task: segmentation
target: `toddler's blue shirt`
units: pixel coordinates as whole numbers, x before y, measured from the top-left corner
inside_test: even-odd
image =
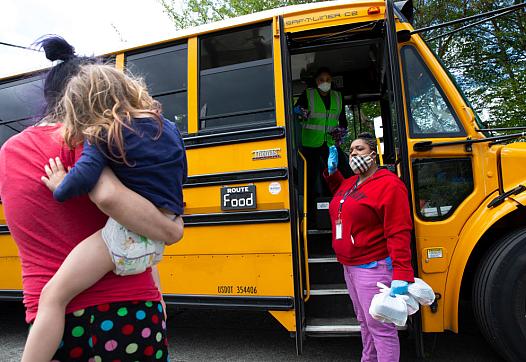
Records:
[[[73,168],[68,173],[53,195],[56,200],[61,202],[90,192],[97,182],[105,166],[109,166],[122,183],[127,187],[141,195],[158,207],[169,210],[178,215],[183,214],[183,204],[182,185],[186,182],[187,174],[187,163],[183,140],[177,128],[174,124],[163,118],[163,127],[160,136],[156,139],[159,129],[158,123],[153,118],[134,118],[131,123],[131,129],[122,126],[123,141],[126,159],[131,166],[126,165],[122,160],[116,160],[112,157],[107,144],[95,145],[85,142],[83,152]]]

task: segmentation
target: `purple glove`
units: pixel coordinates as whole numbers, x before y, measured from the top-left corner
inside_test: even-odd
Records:
[[[334,142],[335,142],[336,146],[340,146],[344,138],[347,134],[347,128],[339,126],[338,126],[331,131],[330,134],[333,138]]]

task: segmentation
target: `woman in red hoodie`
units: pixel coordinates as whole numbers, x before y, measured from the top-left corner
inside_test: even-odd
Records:
[[[373,296],[378,293],[377,281],[391,286],[391,295],[407,293],[408,282],[414,282],[410,246],[412,223],[409,207],[407,190],[403,182],[392,172],[379,168],[375,161],[377,151],[375,138],[370,133],[361,133],[352,143],[350,149],[350,165],[355,174],[346,180],[337,169],[337,152],[330,150],[328,166],[325,176],[331,191],[334,195],[329,208],[332,224],[332,244],[338,260],[343,266],[345,279],[357,318],[361,327],[363,348],[361,361],[399,361],[399,344],[397,330],[395,325],[374,320],[368,312]]]

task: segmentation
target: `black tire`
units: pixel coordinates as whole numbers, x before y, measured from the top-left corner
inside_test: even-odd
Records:
[[[497,351],[508,361],[526,361],[526,228],[522,228],[503,237],[488,251],[479,266],[474,280],[472,294],[472,301],[475,317],[482,333]]]

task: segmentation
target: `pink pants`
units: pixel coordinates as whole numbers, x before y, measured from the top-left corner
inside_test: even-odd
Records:
[[[360,323],[363,348],[361,362],[377,361],[382,362],[386,362],[399,361],[400,348],[399,343],[397,329],[395,325],[391,323],[385,323],[374,320],[369,313],[369,309],[373,296],[379,292],[379,288],[375,284],[381,282],[389,287],[392,277],[392,271],[388,270],[386,263],[383,259],[382,261],[378,261],[378,266],[374,268],[368,269],[361,268],[354,266],[343,265],[345,278],[347,286],[354,308],[357,318]]]

